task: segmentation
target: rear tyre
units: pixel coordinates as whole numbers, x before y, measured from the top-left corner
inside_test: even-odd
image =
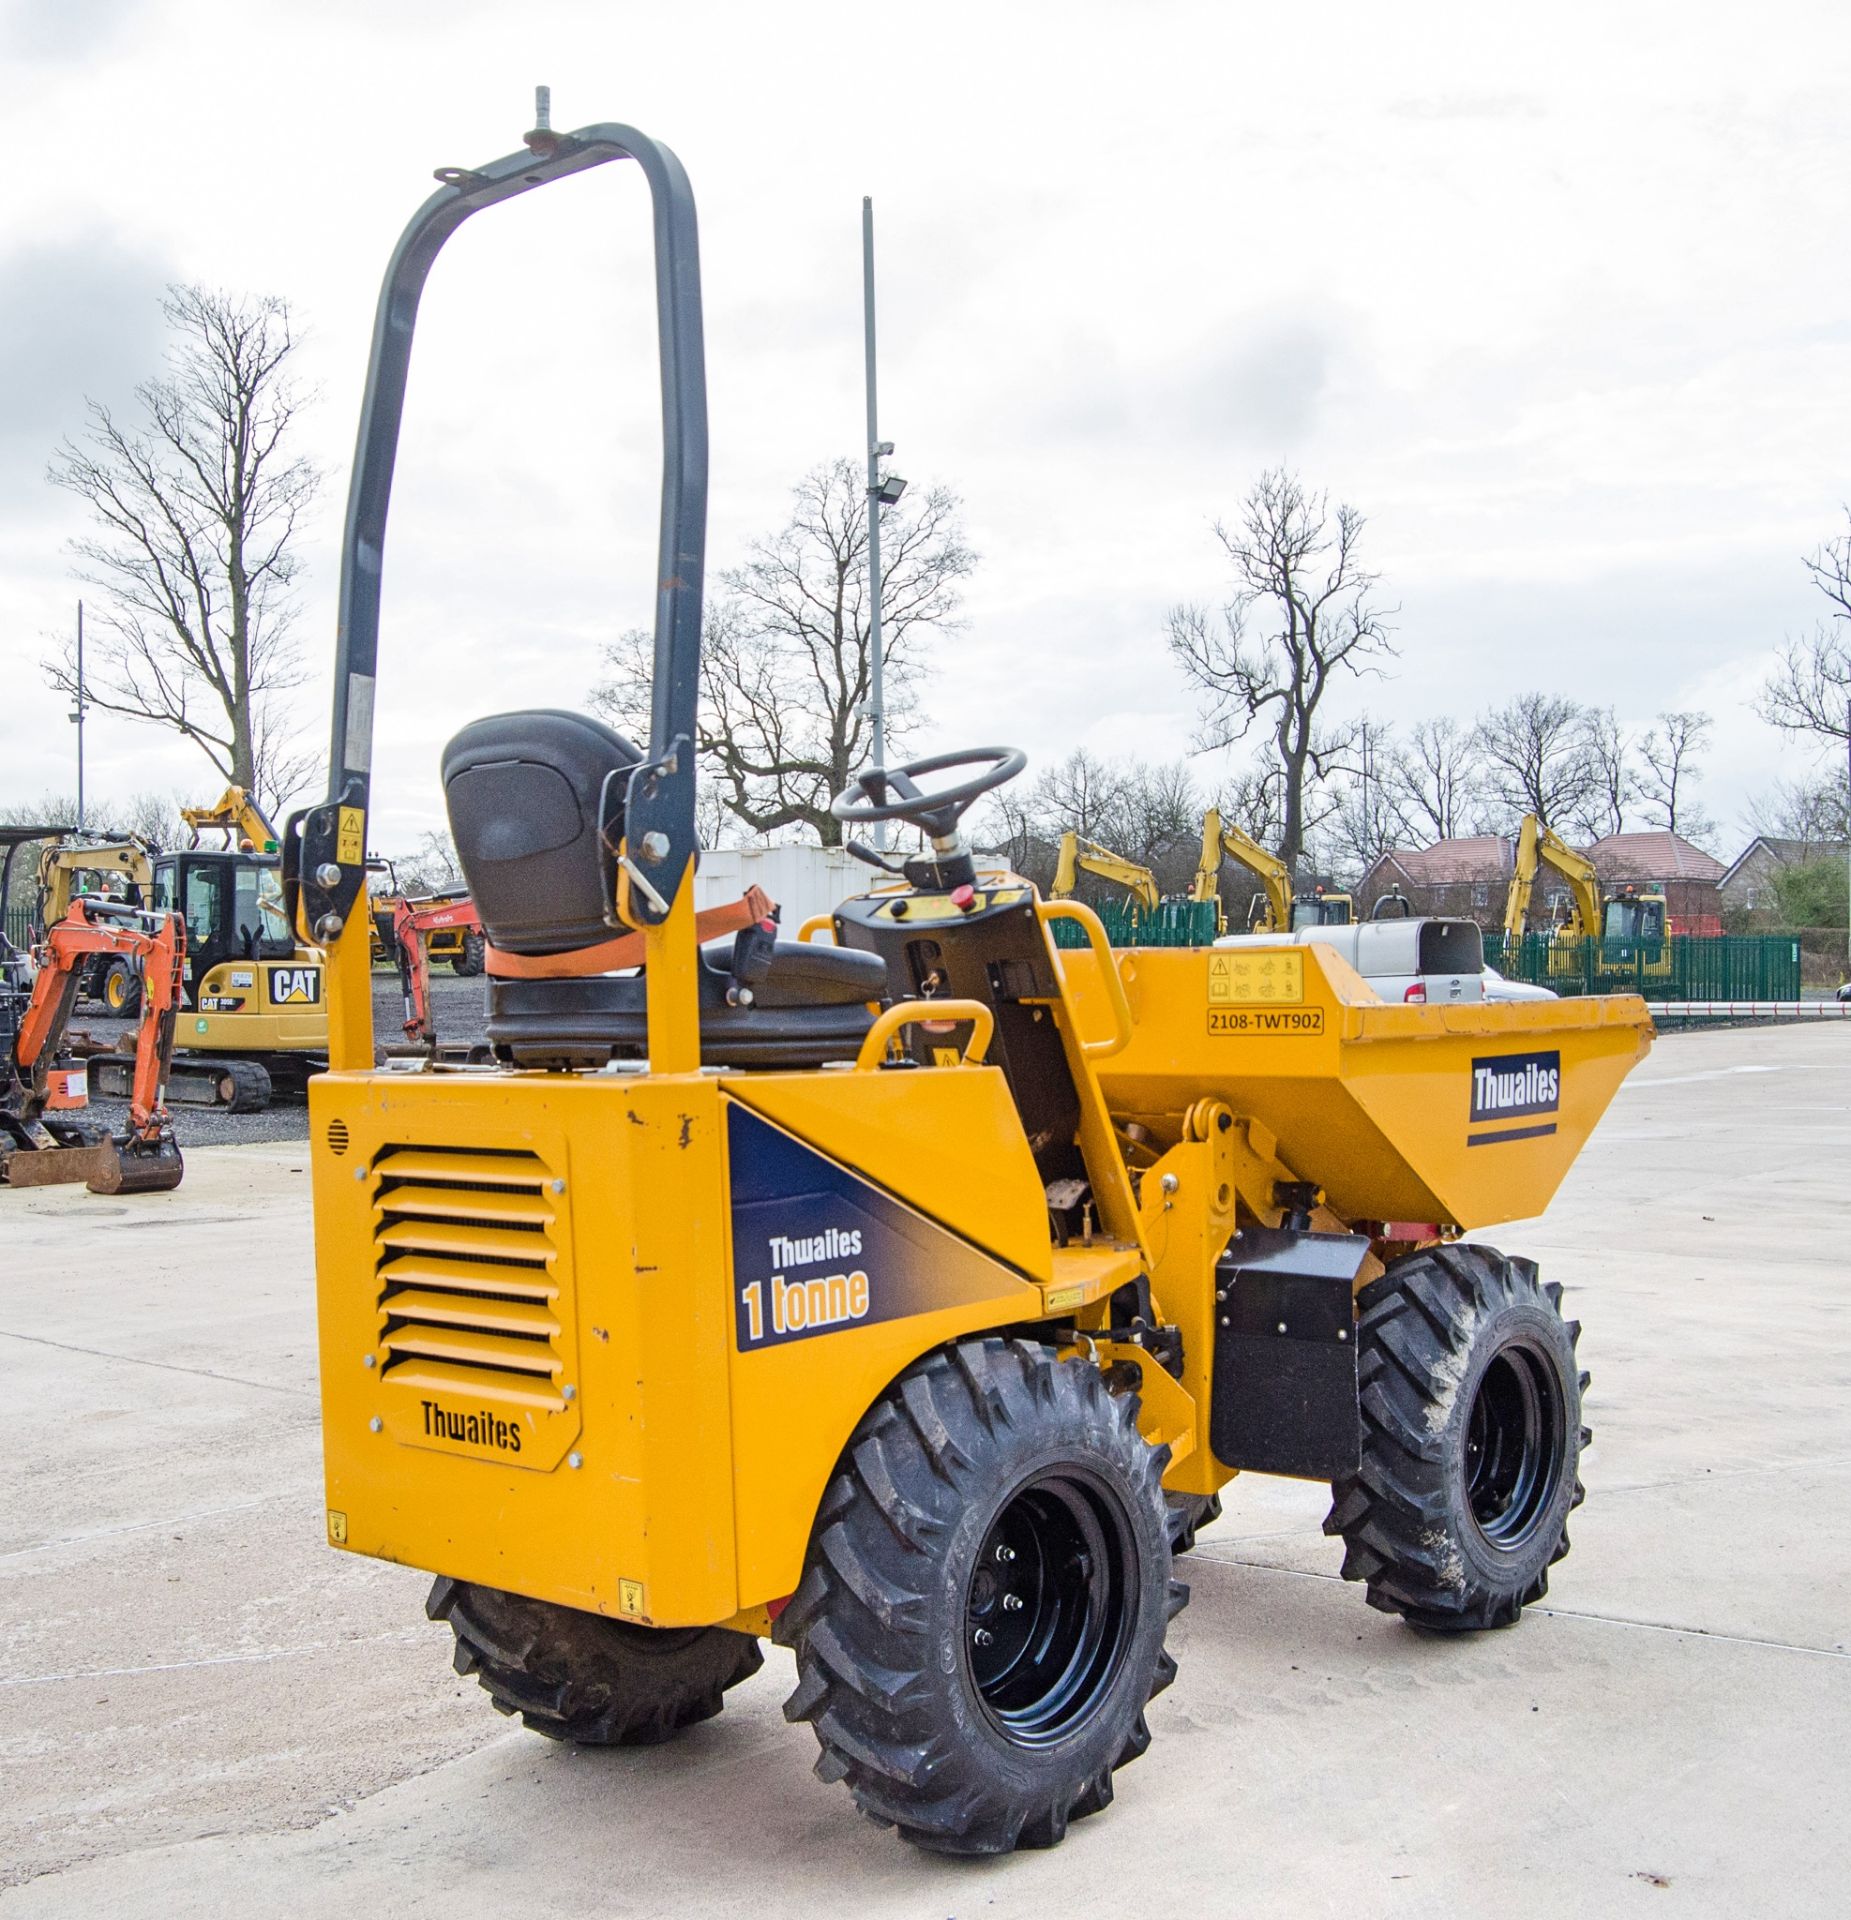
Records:
[[[1023,1340],[979,1339],[928,1356],[913,1366],[863,1418],[824,1497],[802,1582],[774,1631],[796,1653],[798,1682],[784,1713],[812,1724],[822,1750],[816,1770],[825,1781],[845,1780],[861,1812],[921,1847],[954,1854],[993,1854],[1058,1843],[1071,1820],[1102,1809],[1113,1797],[1113,1773],[1149,1746],[1144,1706],[1175,1677],[1164,1634],[1188,1590],[1173,1581],[1160,1477],[1168,1455],[1139,1436],[1135,1396],[1112,1397],[1097,1369]]]
[[[1223,1510],[1220,1494],[1200,1495],[1173,1492],[1166,1496],[1169,1536],[1173,1556],[1191,1551],[1196,1545],[1198,1533],[1221,1517]]]
[[[132,1017],[139,1012],[141,997],[141,984],[138,972],[127,960],[118,959],[110,962],[102,976],[98,997],[109,1014],[124,1017]]]
[[[643,1627],[486,1587],[438,1577],[426,1604],[429,1618],[448,1621],[456,1637],[455,1671],[476,1677],[498,1710],[546,1737],[582,1744],[633,1746],[659,1743],[721,1711],[724,1692],[759,1670],[763,1656],[755,1637],[723,1628],[662,1629]]]
[[[1580,1327],[1560,1317],[1560,1287],[1540,1285],[1534,1264],[1477,1246],[1455,1245],[1404,1256],[1361,1292],[1358,1334],[1362,1436],[1360,1469],[1332,1485],[1333,1503],[1323,1529],[1346,1540],[1343,1577],[1366,1582],[1368,1603],[1433,1633],[1507,1627],[1547,1591],[1547,1569],[1567,1553],[1566,1516],[1583,1498],[1577,1464],[1590,1435],[1581,1424],[1581,1394],[1588,1380],[1574,1358]]]
[[[452,958],[451,965],[457,975],[465,977],[476,977],[482,973],[484,964],[484,936],[475,932],[465,932],[461,951]]]

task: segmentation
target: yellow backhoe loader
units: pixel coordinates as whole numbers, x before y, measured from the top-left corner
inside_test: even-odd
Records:
[[[1262,888],[1254,900],[1248,931],[1275,932],[1309,927],[1353,924],[1354,916],[1353,898],[1347,893],[1327,892],[1320,884],[1310,896],[1295,899],[1290,869],[1241,828],[1224,821],[1218,809],[1209,808],[1204,815],[1201,854],[1190,897],[1198,903],[1216,903],[1218,930],[1227,931],[1219,900],[1219,875],[1224,859],[1232,859],[1253,873]]]
[[[1149,1746],[1148,1705],[1177,1675],[1165,1636],[1187,1593],[1174,1568],[1239,1470],[1329,1481],[1344,1570],[1376,1606],[1437,1634],[1510,1626],[1545,1591],[1580,1492],[1583,1382],[1559,1287],[1465,1232],[1542,1210],[1652,1034],[1635,995],[1454,1008],[1384,1003],[1321,944],[1112,951],[1093,912],[975,866],[961,816],[1025,765],[1018,750],[985,746],[862,773],[832,803],[845,828],[900,821],[924,836],[903,870],[781,940],[765,915],[723,945],[699,941],[693,891],[708,428],[694,200],[675,155],[634,128],[598,123],[439,177],[393,254],[378,309],[344,534],[328,793],[284,834],[285,890],[302,939],[328,948],[331,1068],[309,1086],[328,1541],[337,1549],[428,1569],[459,1668],[539,1734],[590,1744],[649,1744],[714,1715],[773,1640],[794,1669],[785,1714],[815,1731],[820,1776],[918,1846],[970,1855],[1049,1845],[1112,1801],[1119,1773]],[[486,936],[488,1066],[375,1068],[365,859],[387,510],[420,295],[445,239],[479,212],[610,161],[636,168],[653,198],[663,431],[652,716],[645,744],[579,714],[536,708],[474,720],[443,751],[442,786],[460,865]],[[1084,930],[1084,950],[1056,947],[1057,920]]]
[[[1515,949],[1529,930],[1534,887],[1544,870],[1558,874],[1568,892],[1567,910],[1548,926],[1548,973],[1552,979],[1585,978],[1590,985],[1605,979],[1669,979],[1674,958],[1668,932],[1668,900],[1660,888],[1628,884],[1604,894],[1594,862],[1570,847],[1533,813],[1522,820],[1516,840],[1513,875],[1507,896],[1504,932],[1508,946]]]
[[[65,920],[76,897],[94,892],[136,906],[146,906],[151,894],[152,850],[136,835],[93,839],[70,832],[45,847],[38,859],[36,924],[45,931]],[[122,953],[99,951],[76,969],[77,992],[100,1002],[110,1014],[131,1017],[138,1011],[142,973],[133,959]]]

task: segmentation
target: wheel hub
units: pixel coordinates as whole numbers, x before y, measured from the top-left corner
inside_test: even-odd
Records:
[[[1551,1506],[1562,1478],[1566,1408],[1547,1358],[1524,1345],[1510,1345],[1495,1354],[1478,1382],[1467,1419],[1465,1465],[1468,1501],[1474,1524],[1490,1545],[1509,1551],[1528,1543]]]
[[[1135,1616],[1134,1544],[1127,1515],[1100,1485],[1080,1473],[1057,1471],[1035,1477],[1011,1495],[987,1532],[967,1586],[965,1639],[971,1678],[990,1720],[1014,1745],[1045,1747],[1078,1727],[1106,1695],[1124,1657]]]

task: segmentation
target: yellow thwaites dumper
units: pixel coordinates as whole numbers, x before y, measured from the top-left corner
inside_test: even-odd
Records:
[[[1345,1569],[1379,1606],[1433,1631],[1508,1626],[1543,1589],[1578,1491],[1582,1387],[1557,1288],[1459,1232],[1542,1208],[1651,1033],[1636,998],[1446,1008],[1388,1005],[1321,947],[1113,953],[1089,910],[975,868],[958,817],[1023,760],[992,748],[865,774],[835,804],[844,821],[911,821],[930,850],[793,941],[752,924],[725,949],[698,944],[691,890],[707,433],[693,199],[673,154],[628,127],[598,124],[443,179],[395,253],[379,312],[346,530],[330,794],[285,836],[286,883],[302,937],[328,949],[331,1070],[310,1086],[329,1538],[338,1547],[430,1569],[460,1667],[536,1731],[582,1742],[652,1742],[715,1713],[771,1637],[795,1655],[788,1716],[814,1726],[822,1775],[919,1845],[968,1854],[1050,1843],[1112,1798],[1115,1771],[1147,1746],[1146,1703],[1173,1678],[1165,1628],[1186,1595],[1171,1568],[1239,1469],[1329,1480]],[[380,571],[390,481],[418,296],[440,244],[471,213],[573,172],[628,157],[654,197],[665,460],[653,714],[646,750],[573,713],[509,713],[468,726],[443,756],[449,819],[488,944],[490,1068],[373,1069],[364,870]],[[1064,914],[1085,928],[1089,950],[1057,951],[1048,922]]]

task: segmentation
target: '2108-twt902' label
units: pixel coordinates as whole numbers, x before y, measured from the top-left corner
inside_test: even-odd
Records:
[[[1471,1062],[1470,1126],[1487,1130],[1468,1133],[1468,1147],[1544,1137],[1557,1132],[1556,1121],[1537,1118],[1559,1112],[1561,1085],[1560,1051],[1550,1050],[1476,1058]]]
[[[1026,1284],[951,1232],[735,1101],[728,1112],[736,1342],[742,1353],[945,1308],[995,1300]]]

